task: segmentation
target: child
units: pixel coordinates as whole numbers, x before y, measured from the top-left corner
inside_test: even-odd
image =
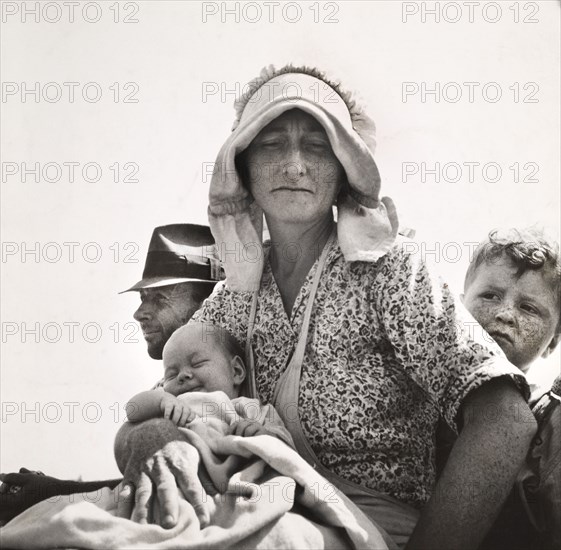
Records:
[[[543,233],[534,229],[520,231],[514,230],[501,234],[496,231],[491,232],[488,239],[477,248],[466,275],[463,299],[464,304],[477,321],[500,346],[511,363],[526,373],[533,362],[540,357],[546,357],[558,346],[561,330],[561,298],[559,293],[561,285],[561,268],[558,244],[547,240]],[[550,391],[533,404],[532,410],[538,422],[538,431],[533,440],[525,465],[519,475],[514,492],[486,541],[484,547],[493,548],[561,548],[561,416],[560,381],[559,376]],[[528,530],[516,532],[516,527],[523,527],[526,512],[537,533],[534,540],[528,539]]]
[[[496,231],[490,233],[489,240],[479,245],[474,254],[466,275],[463,299],[464,304],[477,321],[502,348],[510,362],[526,373],[533,361],[539,357],[547,357],[555,348],[559,342],[561,326],[560,319],[560,275],[559,248],[557,244],[548,242],[538,230],[511,231],[503,236]]]
[[[126,406],[128,420],[133,423],[159,417],[167,418],[182,428],[198,417],[219,411],[226,412],[222,405],[230,399],[237,415],[230,415],[230,434],[243,436],[272,435],[293,446],[292,439],[272,405],[260,405],[258,400],[240,397],[240,388],[246,376],[246,370],[239,345],[232,335],[219,327],[205,323],[191,323],[176,330],[165,345],[163,352],[164,378],[163,387],[139,393],[128,402]],[[211,396],[203,397],[200,393],[216,392]]]

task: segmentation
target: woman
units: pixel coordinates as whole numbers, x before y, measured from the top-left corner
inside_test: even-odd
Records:
[[[379,200],[380,179],[374,158],[373,124],[347,93],[315,69],[289,67],[279,70],[269,67],[248,87],[253,93],[239,101],[235,129],[220,151],[210,190],[209,221],[226,269],[227,281],[210,298],[192,320],[219,323],[247,344],[248,356],[254,360],[252,392],[278,409],[294,439],[299,452],[394,538],[399,545],[414,548],[474,548],[492,522],[515,477],[536,425],[515,421],[513,414],[496,415],[492,424],[480,411],[489,404],[531,419],[519,390],[528,392],[522,375],[508,363],[498,348],[474,341],[462,330],[463,311],[445,285],[435,283],[425,265],[396,246],[397,218],[390,199]],[[439,417],[461,433],[435,491],[434,439]],[[261,221],[264,212],[272,241],[263,248],[261,241]],[[332,206],[337,203],[336,225]]]
[[[238,125],[221,151],[210,191],[210,222],[217,243],[221,243],[228,281],[195,316],[223,324],[243,340],[248,336],[254,352],[257,394],[280,411],[297,443],[299,452],[371,514],[401,543],[407,539],[417,519],[417,510],[428,501],[435,480],[433,440],[439,415],[454,427],[461,420],[460,403],[468,394],[492,378],[506,375],[522,388],[525,382],[494,347],[490,350],[457,331],[461,309],[446,288],[435,285],[423,263],[392,246],[398,222],[390,200],[379,202],[379,175],[373,156],[372,124],[352,100],[318,72],[290,67],[276,71],[271,68],[261,75],[261,81],[250,84],[253,95],[238,102]],[[260,242],[260,209],[264,213],[273,243],[262,253],[254,253]],[[498,382],[509,396],[515,391],[506,379]],[[332,207],[338,200],[338,228],[334,221]],[[231,161],[236,161],[242,179],[235,177]],[[226,253],[239,245],[240,258]]]

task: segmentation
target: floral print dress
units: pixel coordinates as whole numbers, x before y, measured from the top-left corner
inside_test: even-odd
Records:
[[[493,377],[508,376],[527,395],[528,390],[524,375],[506,360],[499,347],[483,338],[482,330],[474,331],[475,322],[446,285],[433,277],[423,259],[404,251],[399,244],[375,263],[346,262],[336,241],[330,247],[315,299],[302,371],[297,405],[304,434],[323,466],[347,480],[394,497],[419,509],[428,499],[435,485],[435,432],[440,417],[454,429],[460,405],[468,393]],[[266,258],[260,289],[252,341],[257,389],[262,402],[270,402],[277,382],[296,346],[313,275],[318,262],[314,264],[295,302],[290,318],[286,314],[269,262]],[[229,291],[227,283],[217,286],[192,321],[215,323],[227,329],[243,344],[246,337],[253,293]]]

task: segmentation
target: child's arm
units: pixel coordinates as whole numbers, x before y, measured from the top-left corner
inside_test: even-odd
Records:
[[[194,412],[185,404],[173,395],[160,389],[140,392],[128,402],[125,408],[128,421],[135,423],[141,422],[149,419],[162,417],[169,419],[178,426],[184,426],[195,418]]]
[[[230,435],[237,435],[245,437],[249,437],[261,435],[268,435],[277,438],[290,446],[290,447],[295,448],[292,438],[288,431],[282,426],[268,424],[264,425],[256,420],[241,419],[238,421],[233,423],[230,428]]]
[[[255,406],[249,406],[241,401],[235,409],[241,417],[239,421],[233,423],[230,428],[230,434],[246,437],[261,435],[269,435],[281,440],[293,448],[295,447],[292,437],[284,425],[279,415],[271,405],[260,406],[260,415],[250,414],[255,411]]]
[[[152,390],[139,393],[129,400],[125,407],[128,422],[138,423],[149,419],[162,417],[161,404],[164,398],[165,392],[161,390]]]
[[[241,419],[235,422],[231,425],[230,430],[231,435],[236,435],[246,437],[250,437],[260,435],[270,435],[269,431],[261,424],[255,420]]]

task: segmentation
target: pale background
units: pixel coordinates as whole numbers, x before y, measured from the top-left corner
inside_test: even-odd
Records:
[[[5,14],[1,40],[2,80],[19,87],[19,94],[2,97],[2,162],[19,164],[80,162],[73,184],[65,171],[58,182],[21,180],[21,174],[6,177],[2,184],[2,271],[1,472],[14,471],[22,465],[62,477],[104,478],[119,475],[112,456],[113,437],[124,418],[122,406],[131,395],[152,385],[161,373],[161,364],[148,358],[141,334],[128,325],[138,304],[138,294],[116,295],[139,279],[152,228],[169,222],[206,222],[207,182],[201,166],[212,161],[231,128],[234,92],[269,63],[302,62],[330,70],[349,87],[359,90],[378,126],[377,160],[383,177],[383,192],[395,198],[403,225],[417,229],[417,243],[439,252],[438,266],[458,291],[468,262],[470,246],[498,226],[521,226],[542,222],[559,231],[559,76],[559,2],[520,3],[520,19],[532,17],[532,3],[539,7],[535,23],[513,23],[512,1],[499,3],[503,11],[497,23],[486,22],[477,8],[470,24],[466,7],[459,23],[421,21],[421,11],[402,22],[402,2],[316,2],[320,22],[314,23],[314,3],[303,2],[300,22],[284,22],[280,3],[269,23],[266,10],[258,23],[244,21],[243,3],[228,3],[241,11],[239,23],[230,14],[222,24],[219,13],[202,22],[202,2],[143,1],[120,4],[119,18],[136,17],[139,23],[115,23],[115,2],[97,2],[103,12],[99,23],[85,22],[78,7],[73,24],[64,10],[59,23]],[[502,167],[502,179],[496,183],[486,182],[478,168],[471,183],[466,169],[460,182],[421,180],[419,174],[402,182],[402,163],[495,162]],[[402,82],[459,83],[465,93],[458,103],[420,99],[419,93],[402,102]],[[60,101],[53,103],[19,95],[23,84],[58,82],[64,92]],[[538,164],[537,182],[515,182],[510,167],[518,161],[521,168],[529,161]],[[115,184],[110,164],[137,163],[139,182],[122,182],[126,169]],[[91,104],[82,99],[83,84],[96,81],[104,92],[100,101]],[[498,82],[504,95],[496,104],[485,101],[480,90],[487,82]],[[97,183],[87,183],[80,172],[86,162],[98,162],[103,174]],[[559,353],[537,367],[540,378],[550,379],[559,368]],[[81,255],[86,243],[97,243],[102,258],[87,263]],[[136,83],[138,103],[123,103],[125,84]],[[537,103],[521,102],[531,90],[522,88],[526,82],[538,83]],[[22,323],[32,328],[39,322],[39,344],[30,333],[22,343]],[[101,328],[99,342],[87,343],[81,331],[89,322],[91,340]],[[480,82],[470,104],[463,82]],[[37,241],[41,257],[21,256],[22,247],[33,248]],[[79,82],[73,104],[63,82]],[[64,242],[78,242],[73,263]],[[227,92],[202,98],[204,82],[208,88]],[[78,323],[73,343],[64,323]],[[510,86],[520,82],[520,100],[516,103]],[[117,104],[109,87],[117,82],[121,93]],[[23,3],[5,2],[2,10],[21,9]],[[220,10],[220,3],[206,3],[208,9]],[[73,418],[67,402],[77,402]],[[257,18],[255,6],[244,15]],[[85,250],[95,259],[93,245]],[[46,18],[57,16],[53,7]]]

